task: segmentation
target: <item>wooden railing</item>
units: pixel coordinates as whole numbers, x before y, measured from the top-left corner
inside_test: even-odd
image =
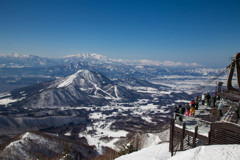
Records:
[[[169,152],[170,150],[172,156],[178,151],[182,151],[199,146],[205,145],[220,144],[240,144],[240,126],[232,123],[219,123],[217,122],[213,123],[201,120],[201,119],[185,117],[185,121],[184,119],[181,124],[177,124],[176,120],[171,118],[170,123],[170,135]]]

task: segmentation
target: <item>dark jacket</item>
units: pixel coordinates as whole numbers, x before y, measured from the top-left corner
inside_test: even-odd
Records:
[[[211,97],[208,93],[205,98],[209,100]]]

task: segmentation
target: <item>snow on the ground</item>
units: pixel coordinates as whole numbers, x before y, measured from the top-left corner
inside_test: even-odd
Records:
[[[113,131],[110,130],[109,127],[104,128],[103,129],[101,128],[97,128],[97,132],[102,133],[106,136],[111,137],[118,137],[116,138],[123,137],[127,137],[125,136],[129,133],[128,132],[123,130]]]
[[[141,116],[142,119],[149,123],[157,123],[152,121],[153,117],[148,115],[150,113],[161,113],[161,118],[165,118],[170,115],[163,115],[165,114],[169,114],[170,111],[169,106],[164,106],[160,107],[160,106],[149,102],[149,99],[138,99],[138,101],[130,103],[131,104],[127,103],[131,107],[125,106],[125,103],[114,102],[109,105],[99,107],[95,106],[89,107],[88,108],[82,107],[78,107],[78,109],[85,109],[93,112],[89,114],[89,119],[93,120],[92,121],[91,125],[87,126],[86,131],[79,133],[79,137],[85,137],[90,145],[92,145],[96,146],[96,150],[101,154],[101,149],[103,146],[113,148],[111,149],[117,150],[120,148],[115,145],[115,142],[119,141],[122,137],[126,137],[128,133],[127,131],[121,130],[113,130],[112,131],[111,126],[114,122],[111,118],[107,119],[109,117],[114,117],[118,115],[119,115],[123,116],[123,112],[130,112],[131,115]],[[143,147],[148,147],[149,145],[156,144],[160,141],[158,137],[153,135],[149,134],[148,141],[152,141]],[[110,112],[103,112],[105,111],[112,111]],[[94,111],[94,110],[98,110],[99,111]],[[145,115],[142,114],[145,113]]]
[[[151,103],[149,104],[140,106],[139,108],[143,110],[152,110],[156,109],[156,105],[155,105]]]
[[[160,107],[157,105],[152,104],[154,103],[148,103],[149,99],[140,99],[136,102],[131,103],[133,106],[128,107],[124,106],[124,103],[113,103],[110,105],[103,106],[99,107],[93,106],[94,107],[89,107],[91,111],[98,110],[98,111],[90,113],[88,118],[92,120],[92,121],[91,125],[87,126],[86,131],[80,133],[79,136],[82,137],[86,137],[87,141],[88,141],[89,145],[93,145],[96,146],[96,151],[101,151],[101,147],[106,146],[104,147],[109,147],[115,150],[119,150],[119,147],[115,145],[115,142],[119,141],[122,137],[126,137],[128,133],[127,131],[121,130],[113,130],[112,131],[111,126],[114,122],[115,121],[110,118],[107,117],[114,117],[118,115],[123,115],[123,112],[128,111],[132,116],[136,115],[137,116],[141,116],[142,119],[149,123],[157,123],[152,121],[153,117],[148,115],[148,113],[161,113],[161,118],[166,118],[168,115],[165,116],[164,114],[169,114],[170,110],[167,106]],[[148,146],[153,144],[157,144],[160,140],[156,135],[149,134],[148,137],[148,141],[152,141],[143,147],[148,147]],[[79,109],[85,109],[80,107],[79,107]],[[103,112],[105,111],[112,111],[110,112]],[[147,113],[144,116],[143,113]]]
[[[145,113],[147,114],[151,112],[151,113],[155,112],[154,113],[168,114],[170,111],[169,107],[172,107],[170,106],[160,106],[152,103],[148,103],[149,100],[145,99],[140,99],[136,102],[134,102],[130,104],[134,106],[128,107],[124,106],[124,103],[115,103],[113,104],[100,107],[96,108],[99,109],[101,112],[94,112],[89,115],[89,118],[94,119],[104,119],[108,117],[111,117],[116,116],[122,112],[127,111],[131,111],[131,115],[141,115],[142,117],[143,113]],[[113,110],[118,110],[117,112],[113,112],[110,114],[103,114],[102,112],[105,111],[110,111]],[[152,121],[150,120],[151,117],[145,116],[142,118],[148,122]],[[88,107],[88,110],[95,110],[93,109],[89,109]],[[84,108],[82,108],[82,109],[86,109]]]
[[[71,131],[69,131],[64,134],[66,136],[71,136]]]
[[[121,130],[114,131],[110,129],[110,127],[114,121],[108,122],[106,126],[103,116],[98,117],[103,119],[94,123],[93,124],[92,126],[88,126],[86,132],[83,132],[79,134],[79,137],[84,137],[86,138],[89,145],[93,145],[96,146],[96,150],[101,154],[101,149],[104,145],[104,147],[109,147],[113,149],[117,149],[114,144],[116,142],[122,137],[126,137],[128,133],[127,131]],[[92,132],[90,131],[94,131],[94,133],[89,133],[87,132]],[[93,117],[96,118],[97,118],[95,114]],[[101,138],[103,138],[108,138],[105,140]],[[110,138],[112,139],[107,139]]]
[[[89,118],[94,119],[99,119],[103,117],[103,114],[100,112],[96,112],[89,114]]]
[[[11,96],[11,94],[9,93],[0,93],[0,98],[5,97]]]
[[[10,143],[3,151],[5,153],[11,152],[14,156],[15,153],[20,154],[27,159],[30,159],[30,156],[28,152],[25,152],[29,149],[25,149],[29,147],[30,147],[29,142],[33,141],[37,143],[39,143],[50,146],[54,147],[56,145],[53,143],[49,143],[49,141],[48,141],[42,137],[36,134],[28,132],[27,132],[23,135],[22,135],[21,139],[18,140]]]
[[[11,94],[9,93],[0,93],[0,105],[6,105],[7,107],[7,104],[15,102],[19,100],[20,99],[13,99],[11,98]]]
[[[141,117],[142,119],[150,123],[152,123],[152,118],[148,116],[144,116],[146,117]]]
[[[159,90],[155,88],[149,87],[131,87],[131,89],[133,89],[137,91],[137,92],[148,93],[156,94],[159,93]]]
[[[116,85],[114,87],[115,94],[117,98],[118,100],[119,98],[118,93],[118,89]]]
[[[12,103],[18,101],[18,99],[4,98],[5,99],[0,99],[0,105],[8,105],[6,104]]]
[[[190,103],[192,101],[186,100],[177,100],[174,102],[179,103]]]
[[[161,94],[165,94],[169,95],[173,92],[171,91],[162,91],[158,92]]]
[[[162,144],[154,145],[136,152],[126,155],[124,155],[114,160],[216,160],[239,160],[240,158],[240,154],[239,149],[240,151],[240,145],[218,145],[202,146],[184,151],[178,152],[172,157],[171,158],[171,153],[169,151],[169,143],[164,143]]]
[[[172,75],[170,76],[165,76],[157,77],[159,78],[151,81],[154,84],[163,85],[172,88],[167,91],[173,90],[171,91],[180,91],[185,92],[189,94],[191,94],[198,91],[197,89],[201,86],[199,85],[203,85],[210,79],[214,77],[210,76],[206,76],[201,77],[189,76]],[[215,88],[216,84],[220,81],[225,83],[223,84],[226,84],[227,78],[226,76],[223,76],[221,77],[209,84],[208,84],[210,91]],[[233,86],[237,85],[236,84],[235,80],[233,80]],[[206,89],[208,88],[204,88]],[[205,90],[207,91],[209,90]]]
[[[156,122],[152,122],[152,117],[145,115],[147,116],[142,116],[143,113],[155,112],[156,113],[160,112],[163,114],[169,113],[169,111],[168,107],[164,107],[160,109],[159,109],[157,105],[153,105],[152,103],[147,104],[148,100],[146,99],[139,99],[139,100],[135,106],[136,107],[123,107],[121,103],[113,105],[103,106],[98,108],[100,111],[98,112],[93,112],[89,114],[89,118],[93,120],[94,121],[91,126],[87,126],[87,131],[79,134],[80,137],[86,137],[87,140],[90,145],[95,145],[98,149],[102,147],[102,146],[106,146],[117,150],[116,146],[113,144],[116,142],[121,138],[119,137],[126,137],[128,133],[127,131],[121,130],[116,131],[110,129],[111,124],[115,122],[114,121],[110,121],[106,122],[106,118],[116,116],[120,113],[124,111],[131,111],[133,116],[134,115],[141,115],[143,120],[144,120],[150,123],[154,123]],[[146,146],[148,146],[153,144],[157,144],[160,140],[155,136],[149,134],[149,140],[152,142]],[[111,114],[105,114],[102,111],[114,110],[116,109],[119,111],[115,112],[111,112]],[[111,139],[106,140],[107,137]]]
[[[22,145],[26,139],[31,139],[37,141],[35,140],[41,141],[45,143],[47,143],[47,141],[38,135],[28,132],[26,132],[22,137],[20,140],[16,141],[13,142],[9,144],[6,148],[10,148],[12,147],[19,148],[20,150],[20,145]]]
[[[161,142],[161,141],[158,135],[150,133],[147,133],[147,137],[145,143],[144,141],[143,148],[145,148],[151,146],[156,145]]]
[[[240,154],[239,149],[240,151],[240,145],[211,145],[209,146],[203,146],[192,149],[185,151],[179,152],[178,151],[176,155],[168,159],[169,160],[239,160],[240,158]]]
[[[114,160],[164,160],[168,159],[171,155],[171,153],[169,151],[169,144],[167,143],[161,143],[163,144],[153,145],[151,146],[143,149],[139,151],[131,153],[132,154],[125,155],[120,157]]]
[[[112,95],[107,92],[103,90],[99,87],[98,86],[98,85],[93,82],[89,80],[89,81],[95,88],[96,89],[94,94],[97,95],[97,91],[100,91],[106,94],[107,95],[109,95],[104,98],[106,99],[116,99],[116,98],[112,96]]]

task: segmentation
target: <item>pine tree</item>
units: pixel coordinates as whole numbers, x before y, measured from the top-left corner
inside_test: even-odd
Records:
[[[65,144],[63,155],[65,155],[70,154],[71,150],[69,144],[67,144],[69,143]]]

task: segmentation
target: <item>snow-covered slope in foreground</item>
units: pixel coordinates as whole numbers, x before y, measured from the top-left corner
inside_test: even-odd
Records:
[[[179,152],[174,156],[168,159],[169,160],[239,160],[240,158],[240,154],[239,149],[240,151],[240,145],[213,145],[209,146],[203,146],[188,150],[183,152]]]
[[[130,154],[122,156],[114,160],[167,160],[171,155],[171,153],[169,151],[169,143],[161,143],[163,144],[155,145],[148,147],[136,152],[134,152]]]
[[[156,145],[145,148],[137,152],[135,152],[131,154],[122,156],[116,159],[117,160],[239,160],[240,158],[240,154],[239,149],[240,151],[240,145],[217,145],[203,146],[192,149],[186,151],[178,152],[175,156],[171,157],[170,154],[169,149],[169,145],[168,143],[164,143],[162,144]]]

